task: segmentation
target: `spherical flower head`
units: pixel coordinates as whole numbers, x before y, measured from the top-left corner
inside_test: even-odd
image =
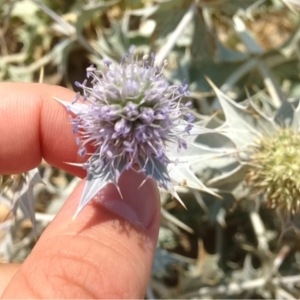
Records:
[[[171,163],[167,154],[167,148],[174,143],[179,148],[186,148],[185,136],[189,134],[192,127],[192,117],[187,106],[180,102],[182,98],[188,93],[186,85],[171,85],[163,75],[163,66],[156,66],[154,56],[145,55],[140,61],[132,49],[122,60],[120,64],[105,60],[101,69],[99,70],[92,66],[87,69],[87,81],[77,84],[83,91],[83,101],[76,98],[74,102],[68,109],[76,115],[72,120],[74,133],[78,136],[79,154],[84,155],[88,154],[89,158],[84,167],[88,173],[88,178],[92,181],[96,179],[104,183],[113,182],[117,187],[119,177],[124,170],[131,169],[144,173],[158,182],[161,186],[175,195],[167,169],[168,164]],[[87,146],[93,148],[92,152],[87,154]],[[90,86],[86,85],[90,80]]]
[[[248,184],[257,192],[264,195],[268,205],[272,208],[278,208],[282,211],[288,214],[293,214],[299,211],[300,207],[300,158],[299,154],[300,140],[300,133],[295,131],[290,128],[281,128],[271,136],[263,138],[257,141],[252,153],[249,163],[250,167],[247,177]]]

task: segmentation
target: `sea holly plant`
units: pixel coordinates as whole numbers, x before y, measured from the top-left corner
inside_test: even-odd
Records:
[[[274,110],[273,115],[265,115],[251,99],[244,105],[237,103],[231,99],[215,86],[212,82],[211,84],[219,100],[226,120],[222,126],[222,131],[237,147],[237,159],[238,165],[235,169],[209,180],[213,186],[223,185],[234,180],[240,181],[242,183],[252,191],[252,195],[256,195],[260,199],[269,207],[275,209],[283,215],[290,216],[300,211],[300,160],[299,156],[300,136],[300,103],[296,102],[294,103],[284,99],[280,107]]]
[[[83,97],[78,94],[72,104],[57,98],[68,110],[72,115],[71,120],[79,147],[79,154],[90,158],[81,166],[87,171],[87,180],[79,206],[75,214],[75,217],[85,206],[106,184],[113,183],[118,189],[118,181],[121,174],[126,170],[131,169],[137,172],[144,172],[148,178],[153,178],[159,185],[181,201],[174,187],[175,178],[170,177],[169,169],[178,166],[185,150],[189,149],[188,153],[195,156],[195,150],[198,161],[200,148],[195,145],[188,145],[191,136],[209,129],[193,125],[193,117],[188,104],[183,102],[188,93],[188,86],[184,84],[175,85],[169,83],[163,74],[165,65],[156,66],[154,54],[144,55],[140,60],[132,47],[119,64],[105,59],[100,69],[92,66],[87,69],[87,79],[82,83],[76,83],[83,91]],[[202,183],[186,166],[190,162],[186,156],[183,160],[185,185],[206,189]],[[176,148],[177,157],[173,154]],[[169,157],[168,153],[173,153]]]

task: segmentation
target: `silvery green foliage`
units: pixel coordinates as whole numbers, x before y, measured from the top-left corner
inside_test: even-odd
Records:
[[[32,224],[36,236],[36,230],[35,207],[35,199],[33,191],[35,185],[42,182],[39,172],[37,168],[28,171],[25,176],[25,181],[20,184],[15,192],[15,197],[12,208],[12,211],[16,216],[18,207],[19,207],[23,213],[25,218],[29,218]]]
[[[248,146],[252,144],[253,140],[260,137],[264,134],[275,131],[276,127],[274,120],[264,115],[261,111],[257,110],[251,101],[248,103],[248,107],[237,103],[220,90],[211,82],[210,83],[221,105],[225,118],[225,122],[222,126],[223,133],[240,149],[244,149]],[[254,113],[257,113],[257,118],[254,118]]]
[[[221,132],[233,142],[236,148],[236,157],[235,155],[236,164],[232,164],[236,168],[228,168],[222,174],[211,179],[210,182],[213,186],[219,186],[233,181],[240,184],[245,179],[244,175],[248,167],[247,163],[250,161],[251,148],[260,140],[274,136],[277,134],[278,130],[285,128],[291,128],[292,131],[299,132],[300,127],[299,124],[300,121],[299,116],[300,106],[297,102],[293,103],[283,99],[280,107],[267,115],[253,103],[251,99],[247,100],[245,104],[237,103],[219,89],[211,82],[210,83],[222,108],[222,112],[224,113],[225,121],[221,126]]]
[[[37,168],[34,169],[29,171],[28,171],[26,175],[25,182],[21,185],[19,190],[17,191],[18,197],[14,202],[13,205],[13,211],[16,215],[16,210],[19,205],[21,209],[25,217],[26,217],[30,219],[33,225],[34,231],[35,229],[35,209],[34,205],[35,203],[35,199],[33,191],[35,185],[42,182],[41,179],[39,172]]]
[[[72,120],[74,134],[76,134],[79,147],[79,154],[83,156],[89,155],[88,161],[81,166],[87,170],[87,180],[79,206],[75,215],[79,213],[92,198],[108,183],[113,183],[118,189],[118,181],[121,174],[126,170],[130,169],[145,173],[147,177],[152,178],[163,188],[169,192],[181,202],[173,184],[182,182],[186,185],[195,188],[206,189],[200,180],[190,171],[188,166],[194,162],[190,157],[194,156],[199,162],[199,148],[190,142],[190,137],[208,131],[202,127],[192,125],[193,117],[187,105],[181,101],[188,93],[187,84],[177,85],[170,84],[163,75],[163,66],[156,66],[154,55],[145,55],[140,61],[136,56],[132,47],[129,52],[122,60],[120,64],[105,60],[101,69],[99,70],[92,66],[87,69],[87,80],[76,85],[83,89],[83,98],[78,94],[75,100],[72,104],[61,101],[74,116]],[[88,145],[93,147],[92,152],[87,150]],[[92,83],[90,88],[88,84],[89,79]],[[178,167],[183,162],[184,167]],[[184,156],[186,150],[188,155]]]
[[[0,196],[3,192],[2,198],[3,197],[2,201],[0,203],[5,199],[11,203],[11,210],[15,218],[16,217],[18,208],[20,208],[23,214],[24,218],[28,218],[31,221],[34,231],[36,230],[35,207],[34,186],[37,184],[42,182],[39,172],[37,168],[36,168],[23,174],[20,174],[8,179],[9,182],[7,186],[2,187],[4,191],[0,191]],[[9,195],[5,195],[8,189],[9,191]]]

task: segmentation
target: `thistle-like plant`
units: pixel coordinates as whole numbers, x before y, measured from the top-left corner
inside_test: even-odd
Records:
[[[261,111],[250,99],[246,106],[236,103],[212,84],[215,92],[219,100],[225,116],[225,121],[222,126],[222,130],[227,137],[236,145],[237,149],[236,162],[235,168],[209,181],[214,185],[222,185],[234,181],[242,183],[252,191],[252,195],[261,199],[271,208],[279,210],[284,214],[289,215],[300,211],[300,179],[299,175],[300,169],[299,149],[300,143],[300,103],[292,103],[284,99],[282,106],[274,111],[272,115],[268,116]]]
[[[154,55],[145,55],[140,61],[132,48],[119,64],[104,59],[101,70],[92,66],[87,69],[87,80],[76,85],[83,90],[83,98],[78,95],[72,104],[59,100],[69,111],[73,116],[71,120],[74,133],[77,137],[80,155],[89,155],[88,160],[81,166],[87,170],[87,181],[76,215],[81,211],[84,207],[99,191],[105,185],[112,182],[118,189],[118,180],[123,171],[130,169],[145,173],[147,177],[152,178],[163,188],[180,200],[173,186],[173,179],[182,180],[187,185],[198,188],[205,188],[196,176],[189,170],[188,164],[194,163],[187,158],[182,159],[181,153],[189,147],[188,155],[196,155],[199,161],[199,153],[193,152],[192,147],[196,147],[188,144],[189,136],[205,131],[192,126],[193,117],[187,104],[181,101],[188,94],[188,88],[186,84],[174,85],[169,83],[163,75],[164,66],[156,66]],[[181,160],[184,166],[179,172],[174,171]],[[172,179],[170,174],[175,175]]]

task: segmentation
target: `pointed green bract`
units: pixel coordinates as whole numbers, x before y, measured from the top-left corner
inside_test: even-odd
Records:
[[[225,116],[225,122],[222,128],[225,134],[230,140],[234,142],[237,147],[241,148],[250,144],[255,138],[259,138],[265,133],[275,130],[276,127],[272,119],[269,119],[262,114],[255,110],[249,102],[249,108],[236,103],[215,86],[211,81],[209,81],[220,102],[223,112]]]

